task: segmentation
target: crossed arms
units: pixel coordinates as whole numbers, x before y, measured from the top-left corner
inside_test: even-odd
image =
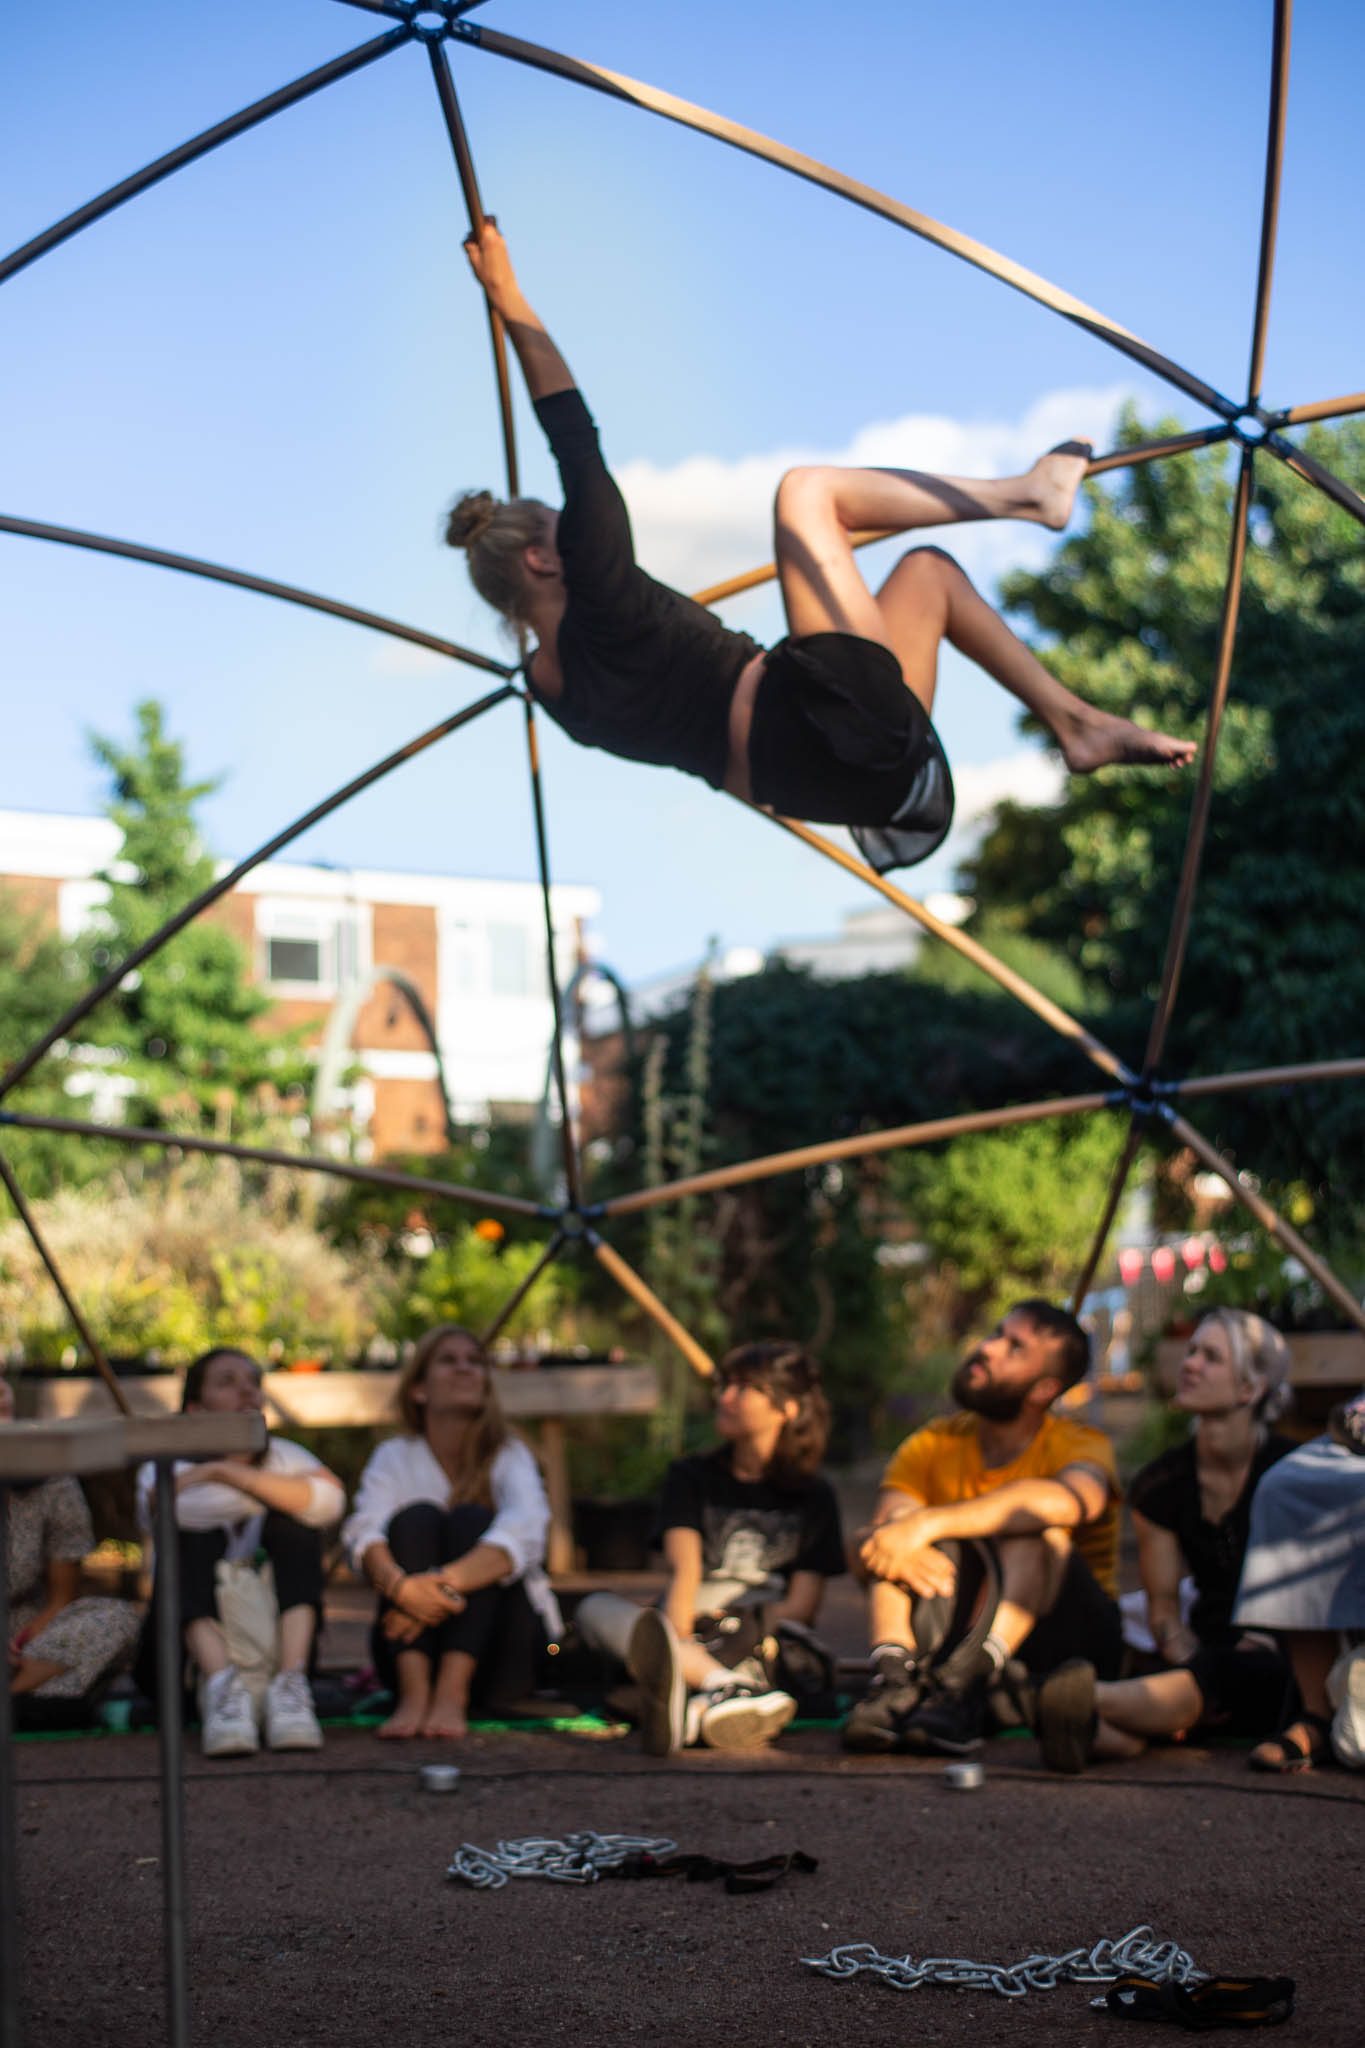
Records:
[[[1049,1528],[1073,1529],[1095,1520],[1106,1510],[1112,1488],[1100,1467],[1081,1462],[1066,1466],[1055,1478],[1022,1478],[976,1498],[932,1508],[917,1496],[899,1488],[883,1488],[870,1525],[855,1538],[855,1560],[863,1575],[904,1585],[924,1596],[952,1593],[956,1578],[951,1561],[934,1546],[944,1539],[958,1537],[1022,1537],[1039,1535]]]

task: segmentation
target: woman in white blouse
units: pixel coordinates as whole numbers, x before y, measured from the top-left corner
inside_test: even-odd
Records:
[[[350,1558],[381,1595],[372,1641],[376,1668],[396,1695],[395,1711],[379,1732],[389,1738],[431,1737],[457,1739],[466,1733],[471,1687],[477,1668],[515,1647],[523,1667],[510,1684],[504,1666],[498,1691],[529,1691],[534,1644],[560,1634],[560,1615],[542,1568],[550,1510],[535,1460],[526,1445],[510,1435],[482,1347],[472,1331],[447,1323],[425,1334],[399,1381],[398,1400],[405,1433],[379,1445],[367,1463],[343,1537]]]
[[[256,1706],[230,1656],[218,1609],[218,1563],[250,1561],[262,1549],[271,1561],[279,1613],[279,1665],[262,1702],[261,1721],[268,1746],[275,1750],[316,1749],[323,1739],[306,1678],[323,1601],[322,1531],[340,1520],[346,1503],[342,1483],[305,1447],[272,1435],[263,1454],[175,1465],[175,1478],[182,1617],[186,1647],[197,1670],[203,1753],[207,1756],[249,1755],[259,1748]],[[205,1353],[186,1370],[181,1409],[225,1413],[262,1410],[261,1368],[246,1353],[225,1347]],[[144,1528],[152,1529],[155,1467],[147,1463],[138,1474],[139,1511]]]

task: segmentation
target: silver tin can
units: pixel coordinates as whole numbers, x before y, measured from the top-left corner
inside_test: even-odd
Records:
[[[420,1768],[420,1782],[425,1791],[437,1793],[450,1793],[458,1789],[461,1774],[458,1766],[447,1764],[427,1764]]]
[[[944,1782],[948,1789],[963,1791],[980,1789],[985,1781],[984,1766],[978,1761],[951,1762],[944,1768]]]

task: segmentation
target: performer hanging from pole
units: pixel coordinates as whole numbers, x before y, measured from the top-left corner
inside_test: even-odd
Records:
[[[503,235],[490,219],[464,244],[472,269],[506,328],[561,475],[565,503],[558,513],[533,498],[499,502],[487,491],[463,495],[450,513],[445,538],[468,553],[471,578],[484,599],[537,642],[524,671],[536,700],[574,740],[621,756],[683,769],[745,800],[803,820],[846,825],[878,871],[921,861],[941,843],[952,823],[953,793],[949,766],[931,720],[939,644],[946,638],[1046,724],[1073,773],[1117,763],[1188,766],[1195,745],[1099,710],[1065,689],[987,605],[952,558],[933,545],[907,552],[874,595],[861,577],[849,536],[860,529],[907,530],[1010,517],[1060,529],[1066,524],[1091,451],[1088,442],[1068,442],[1042,456],[1023,477],[986,481],[888,469],[798,467],[782,477],[775,499],[776,558],[789,635],[769,651],[637,568],[625,503],[601,456],[595,425],[562,357],[519,287]]]

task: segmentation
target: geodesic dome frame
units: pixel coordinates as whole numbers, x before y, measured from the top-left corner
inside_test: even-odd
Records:
[[[394,23],[384,33],[261,99],[148,165],[0,260],[0,283],[121,204],[254,125],[407,44],[425,48],[471,226],[478,229],[485,212],[449,59],[448,44],[497,56],[621,100],[739,149],[873,213],[984,271],[1105,342],[1216,416],[1212,426],[1098,456],[1088,466],[1091,475],[1230,442],[1240,450],[1224,593],[1205,731],[1164,964],[1141,1067],[1133,1069],[1083,1025],[981,946],[854,856],[798,820],[759,813],[850,873],[969,960],[1087,1056],[1105,1081],[1096,1092],[939,1119],[806,1146],[597,1201],[587,1201],[564,1064],[565,1000],[556,975],[548,847],[534,703],[516,668],[409,625],[265,577],[137,543],[0,514],[0,531],[125,557],[226,583],[339,617],[432,650],[494,676],[496,686],[325,798],[225,874],[90,987],[0,1079],[1,1100],[144,960],[260,864],[377,780],[501,703],[518,699],[523,710],[553,1018],[551,1065],[559,1102],[564,1200],[548,1204],[358,1163],[256,1147],[200,1136],[0,1110],[0,1123],[138,1146],[172,1147],[326,1174],[541,1221],[550,1231],[541,1257],[484,1334],[493,1338],[543,1271],[572,1243],[580,1242],[704,1375],[713,1361],[603,1233],[602,1226],[647,1207],[788,1172],[981,1131],[1106,1109],[1125,1111],[1130,1125],[1074,1297],[1078,1306],[1093,1280],[1145,1131],[1163,1125],[1301,1263],[1348,1318],[1365,1331],[1365,1310],[1345,1285],[1177,1105],[1214,1093],[1365,1076],[1365,1056],[1178,1080],[1159,1072],[1180,984],[1210,810],[1217,743],[1230,683],[1256,462],[1273,457],[1365,525],[1365,499],[1283,435],[1287,427],[1365,411],[1365,392],[1277,409],[1262,404],[1261,387],[1275,251],[1290,53],[1292,0],[1276,0],[1261,229],[1246,398],[1235,401],[1096,310],[980,243],[776,141],[638,81],[469,21],[482,0],[341,0]],[[94,1334],[66,1285],[9,1164],[0,1154],[0,1176],[116,1401],[126,1405]],[[518,459],[504,331],[490,306],[489,323],[509,495],[518,494]],[[695,595],[710,605],[775,577],[769,563]],[[855,546],[888,536],[855,534]]]

